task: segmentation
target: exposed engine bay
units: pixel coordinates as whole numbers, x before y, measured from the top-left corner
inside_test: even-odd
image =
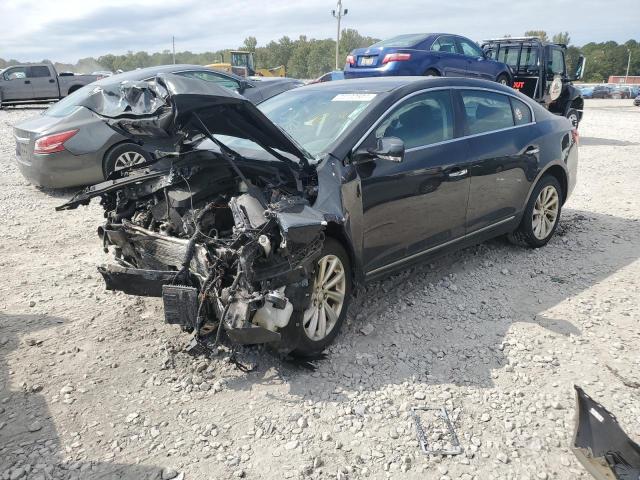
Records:
[[[142,112],[142,119],[125,114],[109,120],[109,125],[133,135],[176,139],[176,151],[164,155],[156,150],[157,161],[152,165],[120,171],[114,178],[89,188],[58,209],[70,209],[89,202],[92,197],[100,197],[107,221],[97,230],[106,251],[113,253],[113,261],[99,267],[108,289],[134,295],[163,297],[166,322],[181,325],[184,330],[195,333],[196,340],[211,332],[219,339],[223,327],[231,340],[239,344],[271,343],[284,353],[295,348],[295,333],[288,333],[287,326],[309,305],[314,266],[322,249],[327,218],[340,222],[342,216],[337,207],[333,213],[312,208],[318,197],[318,178],[315,168],[296,167],[290,159],[295,150],[278,137],[275,142],[266,142],[249,127],[238,125],[257,113],[237,112],[239,106],[251,109],[228,93],[211,97],[217,105],[206,110],[208,117],[201,116],[180,103],[183,98],[167,80],[158,80],[169,94],[159,101],[164,92],[152,91],[154,112]],[[247,158],[218,141],[209,128],[239,137],[241,132],[275,158],[258,160]],[[194,139],[211,139],[214,149],[196,149]],[[131,96],[131,89],[122,92],[123,100]],[[226,115],[223,125],[217,115]],[[229,95],[232,103],[224,101]]]

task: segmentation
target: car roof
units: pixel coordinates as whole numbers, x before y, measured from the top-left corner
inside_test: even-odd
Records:
[[[111,84],[123,81],[138,81],[147,79],[161,73],[168,73],[177,72],[185,70],[192,70],[213,71],[213,69],[205,67],[201,65],[183,64],[173,64],[169,65],[164,65],[148,67],[134,70],[114,75],[94,82],[94,85],[111,85]],[[218,73],[234,78],[241,79],[233,74],[227,72],[215,71]]]
[[[446,87],[462,87],[487,88],[508,93],[513,95],[515,91],[511,88],[491,81],[461,77],[432,77],[410,76],[395,76],[389,77],[358,78],[311,84],[295,90],[308,91],[314,89],[346,93],[349,92],[360,92],[379,93],[390,92],[407,86],[409,90],[420,90],[429,88]]]

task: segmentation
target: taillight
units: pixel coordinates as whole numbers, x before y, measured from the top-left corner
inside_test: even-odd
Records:
[[[573,127],[572,132],[572,136],[573,144],[579,144],[579,134],[577,129]]]
[[[381,64],[385,64],[390,62],[399,61],[406,61],[410,60],[411,56],[411,54],[407,53],[389,53],[391,54],[386,54]]]
[[[35,154],[48,154],[63,151],[65,150],[64,143],[78,133],[79,129],[72,130],[63,132],[42,137],[36,140],[34,151]]]
[[[350,65],[354,65],[356,63],[355,60],[355,56],[351,55],[348,55],[346,58],[346,63],[348,63]]]

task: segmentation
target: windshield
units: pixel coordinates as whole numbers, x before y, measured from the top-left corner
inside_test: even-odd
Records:
[[[59,101],[43,112],[44,115],[52,117],[64,117],[70,114],[84,101],[90,96],[92,89],[96,85],[88,85],[83,87]]]
[[[404,34],[389,39],[383,40],[372,45],[370,48],[385,47],[410,47],[415,45],[425,40],[428,35],[422,34]]]
[[[274,97],[258,105],[259,109],[275,124],[283,130],[305,150],[316,158],[327,151],[335,140],[365,111],[375,97],[376,93],[339,93],[334,90],[329,91],[300,89],[289,91]]]

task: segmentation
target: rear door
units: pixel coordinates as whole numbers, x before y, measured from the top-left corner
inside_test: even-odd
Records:
[[[31,100],[33,97],[33,90],[30,79],[27,78],[27,67],[20,66],[7,68],[2,74],[2,78],[3,80],[0,86],[2,93],[2,97],[4,101]]]
[[[450,35],[441,35],[432,43],[431,50],[438,58],[437,67],[444,76],[459,77],[463,77],[467,75],[468,66],[468,62],[464,55],[459,53],[455,37]]]
[[[467,137],[467,146],[471,162],[469,169],[470,180],[469,207],[467,211],[467,234],[513,218],[521,209],[532,182],[536,175],[538,162],[538,133],[536,128],[530,128],[534,122],[532,109],[522,101],[509,95],[488,90],[465,89],[456,91],[458,99],[465,113],[465,133]]]
[[[51,70],[48,66],[42,65],[38,65],[34,66],[27,67],[27,77],[31,82],[33,90],[33,98],[38,99],[58,98],[59,94],[58,85],[55,78],[52,75]]]
[[[357,169],[361,180],[364,224],[363,243],[363,264],[367,273],[374,274],[388,266],[406,261],[407,257],[417,256],[429,249],[464,235],[469,180],[464,171],[466,158],[465,141],[457,138],[459,132],[456,128],[451,92],[446,89],[428,91],[412,95],[397,105],[378,125],[360,147],[369,148],[374,147],[378,139],[384,137],[397,137],[405,142],[405,156],[402,164],[379,159],[358,165]]]

